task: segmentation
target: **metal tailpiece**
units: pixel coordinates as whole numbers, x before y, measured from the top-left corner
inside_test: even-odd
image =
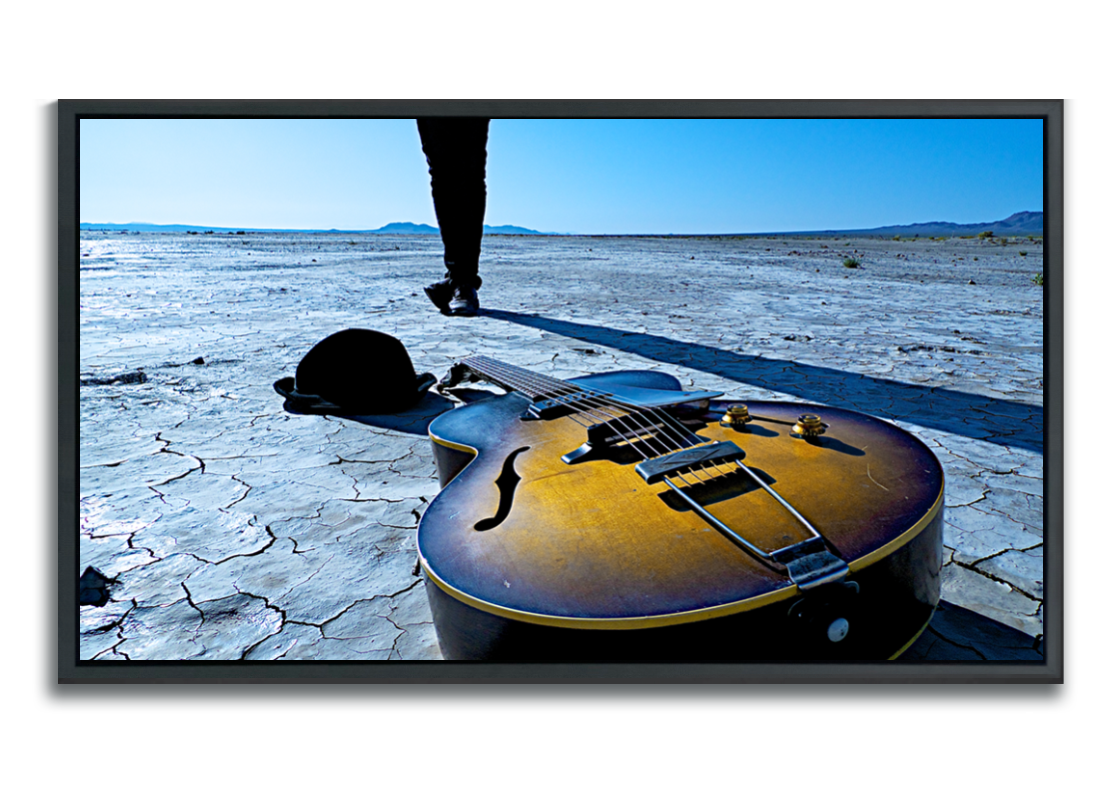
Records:
[[[752,470],[737,459],[736,464],[781,505],[793,515],[797,521],[810,532],[811,537],[803,541],[769,552],[760,549],[714,516],[668,478],[664,479],[666,484],[685,500],[695,512],[754,555],[762,559],[774,561],[784,565],[790,578],[801,590],[807,591],[844,580],[849,571],[848,564],[830,552],[821,534],[808,520]]]
[[[804,541],[772,552],[771,557],[779,563],[784,564],[791,579],[801,590],[808,591],[825,585],[842,581],[848,573],[849,569],[846,563],[832,554],[820,537],[812,537]]]

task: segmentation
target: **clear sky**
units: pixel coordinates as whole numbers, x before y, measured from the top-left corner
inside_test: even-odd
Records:
[[[496,119],[489,129],[486,223],[518,225],[542,231],[570,233],[746,233],[864,228],[940,220],[962,223],[998,220],[1018,211],[1042,210],[1042,120],[929,120],[535,120]],[[231,227],[366,230],[397,221],[436,224],[416,125],[410,120],[337,120],[85,119],[80,126],[80,221],[85,222],[141,222]]]

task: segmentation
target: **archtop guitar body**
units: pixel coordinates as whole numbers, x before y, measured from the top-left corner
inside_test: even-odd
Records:
[[[888,422],[851,411],[817,405],[763,401],[747,402],[747,414],[712,392],[684,393],[675,378],[656,372],[617,372],[561,381],[477,356],[460,363],[456,371],[494,382],[511,391],[455,409],[436,418],[428,428],[443,489],[426,510],[418,528],[419,553],[441,649],[446,659],[527,662],[869,662],[895,658],[921,634],[939,598],[944,473],[934,455],[915,437]]]

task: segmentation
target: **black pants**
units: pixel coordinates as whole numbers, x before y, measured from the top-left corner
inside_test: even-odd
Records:
[[[486,197],[485,177],[486,149],[489,119],[472,118],[419,118],[417,122],[423,149],[429,166],[433,201],[444,246],[444,257],[448,278],[458,285],[480,287],[478,271]]]

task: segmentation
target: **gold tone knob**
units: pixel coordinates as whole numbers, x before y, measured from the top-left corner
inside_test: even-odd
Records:
[[[748,408],[745,404],[737,403],[729,406],[720,421],[721,426],[740,428],[752,420]]]
[[[793,428],[793,432],[807,439],[818,437],[824,433],[828,427],[828,424],[823,423],[817,415],[811,414],[802,414]]]

